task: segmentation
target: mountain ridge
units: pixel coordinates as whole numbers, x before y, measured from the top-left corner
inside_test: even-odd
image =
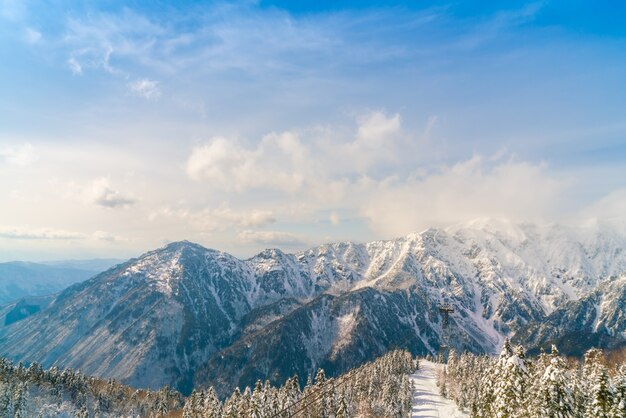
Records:
[[[503,228],[456,226],[444,229],[433,228],[392,240],[363,243],[342,242],[326,244],[292,254],[269,248],[243,261],[229,254],[186,241],[172,243],[132,259],[62,292],[41,311],[0,329],[0,353],[14,359],[83,369],[86,373],[115,378],[132,385],[153,388],[168,384],[188,393],[194,386],[214,384],[224,393],[236,386],[252,385],[261,376],[277,384],[296,372],[303,379],[317,367],[326,367],[332,375],[382,354],[388,346],[408,339],[407,348],[416,354],[434,353],[440,348],[441,324],[437,306],[446,301],[456,310],[451,320],[454,330],[451,345],[475,352],[496,352],[505,338],[547,317],[570,301],[578,300],[626,269],[625,238],[602,229],[585,234],[557,225],[542,227],[533,224],[513,225]],[[221,379],[211,370],[222,370],[226,363],[231,364],[232,376]],[[624,322],[616,321],[614,333],[623,333]],[[230,349],[225,363],[219,353]],[[272,324],[267,333],[254,334]],[[279,355],[290,352],[286,363]]]

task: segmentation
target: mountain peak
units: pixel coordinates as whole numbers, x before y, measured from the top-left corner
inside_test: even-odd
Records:
[[[199,244],[187,240],[183,240],[181,241],[177,241],[171,242],[165,245],[162,249],[169,250],[177,250],[186,249],[186,248],[198,250],[199,249],[203,250],[207,250],[208,249]]]

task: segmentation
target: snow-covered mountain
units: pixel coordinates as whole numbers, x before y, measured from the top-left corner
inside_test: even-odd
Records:
[[[503,338],[558,311],[569,301],[582,300],[595,291],[600,292],[626,270],[626,238],[603,225],[576,229],[560,226],[478,221],[443,229],[431,229],[394,240],[357,244],[348,242],[327,244],[294,255],[269,249],[246,261],[187,242],[174,243],[115,267],[83,283],[68,288],[37,313],[0,329],[0,354],[16,359],[83,369],[85,373],[116,378],[131,385],[155,388],[168,384],[187,392],[195,385],[215,384],[224,393],[235,385],[253,385],[257,378],[268,378],[277,384],[296,372],[303,378],[320,366],[335,374],[399,345],[421,354],[438,351],[441,324],[437,305],[445,301],[454,307],[452,343],[460,348],[491,352],[497,350]],[[606,321],[613,335],[624,335],[624,320]]]
[[[531,323],[521,329],[515,334],[513,341],[524,344],[529,347],[544,348],[555,342],[566,353],[581,356],[588,347],[597,346],[612,348],[626,345],[626,272],[617,277],[613,277],[602,283],[593,291],[579,299],[569,301],[541,321]]]

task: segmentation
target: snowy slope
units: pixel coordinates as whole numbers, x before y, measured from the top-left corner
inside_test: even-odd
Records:
[[[563,354],[582,356],[585,350],[591,347],[611,348],[626,345],[626,317],[624,313],[626,309],[626,273],[600,284],[594,291],[577,300],[569,301],[542,321],[530,324],[517,332],[513,338],[514,342],[533,348],[538,347],[548,348],[555,342]]]
[[[442,365],[423,360],[420,360],[420,368],[409,378],[413,385],[413,401],[411,414],[411,418],[464,418],[469,415],[459,410],[455,402],[440,395],[437,385],[437,375]]]

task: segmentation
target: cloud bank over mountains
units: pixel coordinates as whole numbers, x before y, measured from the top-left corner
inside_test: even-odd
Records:
[[[623,225],[626,202],[625,94],[624,29],[598,10],[602,28],[555,13],[553,4],[484,5],[468,9],[459,4],[446,6],[352,7],[308,10],[247,2],[156,8],[147,3],[79,6],[69,3],[49,11],[28,2],[0,2],[0,59],[8,64],[3,68],[0,122],[0,192],[3,196],[0,252],[6,258],[47,259],[58,255],[126,257],[170,241],[188,239],[245,257],[271,245],[290,251],[327,241],[345,240],[368,241],[485,217],[578,224],[597,221]]]

